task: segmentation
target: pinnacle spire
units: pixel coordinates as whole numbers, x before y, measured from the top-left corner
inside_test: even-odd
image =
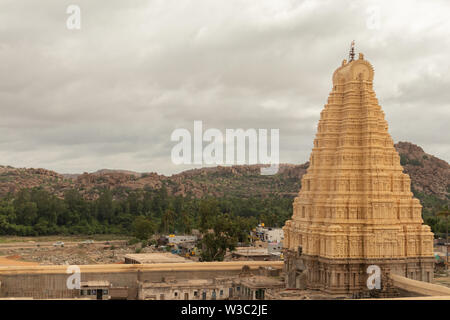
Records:
[[[351,43],[351,45],[349,55],[349,62],[353,61],[355,56],[355,52],[354,49],[355,45],[355,41],[353,40]]]

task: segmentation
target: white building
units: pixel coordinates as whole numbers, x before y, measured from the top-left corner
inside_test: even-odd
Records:
[[[280,228],[267,228],[264,233],[264,240],[267,242],[279,242],[277,243],[283,242],[284,238],[284,233],[282,229]]]
[[[167,237],[169,244],[179,244],[187,242],[193,242],[197,241],[197,236],[191,235],[176,235],[178,236],[173,235]]]

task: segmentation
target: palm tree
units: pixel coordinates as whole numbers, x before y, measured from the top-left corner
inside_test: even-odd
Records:
[[[450,216],[450,212],[448,204],[442,207],[442,208],[437,214],[438,216],[445,217],[446,221],[446,242],[445,240],[446,248],[446,266],[448,270],[449,261],[449,257],[448,248],[449,244],[448,231],[448,217]]]
[[[173,211],[169,209],[167,210],[166,210],[162,217],[162,220],[163,232],[167,233],[169,232],[173,232],[174,227],[175,215],[174,211]]]

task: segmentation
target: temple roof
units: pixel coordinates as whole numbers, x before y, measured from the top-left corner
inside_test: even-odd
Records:
[[[364,55],[361,53],[359,53],[359,59],[347,63],[347,60],[343,60],[342,65],[334,72],[333,77],[333,85],[342,84],[349,81],[358,81],[362,80],[369,81],[373,81],[374,71],[373,66],[366,60],[364,60]]]

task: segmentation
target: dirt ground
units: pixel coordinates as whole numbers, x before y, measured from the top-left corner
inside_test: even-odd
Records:
[[[126,241],[112,241],[107,244],[103,242],[90,244],[74,243],[65,243],[64,247],[56,247],[51,243],[43,243],[35,244],[27,242],[23,244],[15,243],[10,245],[4,244],[0,244],[0,266],[23,265],[74,265],[97,264],[102,264],[123,263],[125,254],[135,253],[140,244],[134,245],[127,245]],[[152,247],[147,247],[142,249],[142,253],[155,251]]]
[[[433,282],[437,284],[445,286],[450,287],[450,270],[447,274],[447,276],[443,275],[439,275],[438,277],[435,273],[434,281]]]
[[[88,235],[90,236],[82,235],[77,235],[63,236],[59,235],[45,236],[32,237],[12,236],[0,236],[0,245],[4,244],[21,243],[29,242],[30,243],[34,243],[53,242],[57,241],[70,242],[81,242],[85,240],[104,241],[127,240],[131,237],[111,234],[99,234],[97,235]]]
[[[34,262],[28,262],[19,260],[20,258],[21,257],[17,255],[15,256],[0,256],[0,266],[31,266],[38,265],[38,263]]]

